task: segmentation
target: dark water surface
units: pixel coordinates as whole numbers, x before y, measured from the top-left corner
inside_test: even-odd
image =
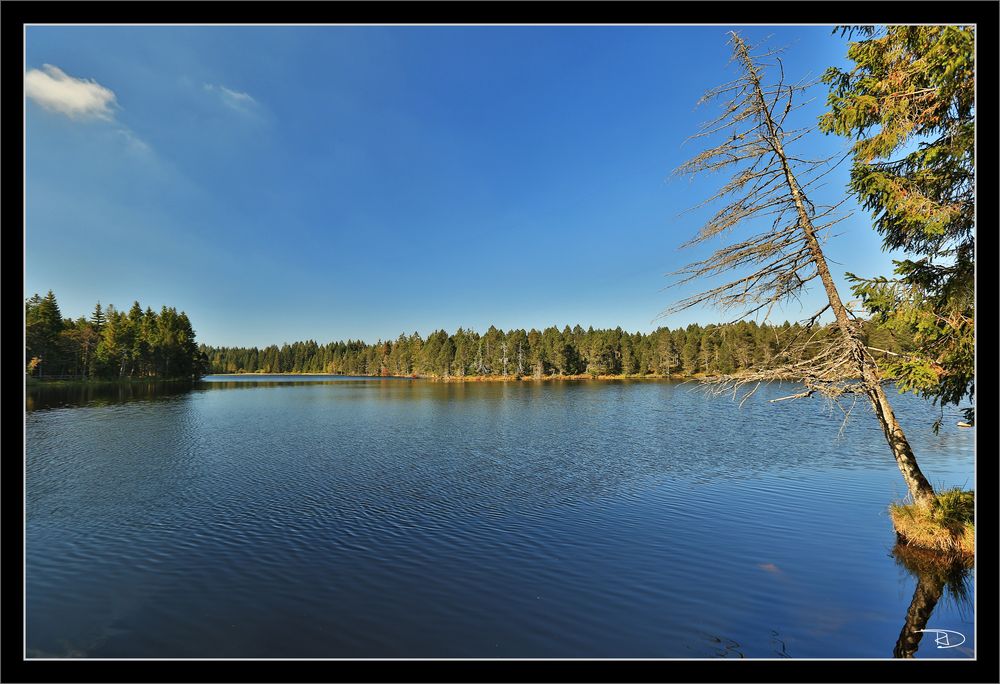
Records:
[[[33,391],[26,416],[27,654],[38,657],[891,657],[905,623],[921,575],[892,554],[894,539],[885,506],[906,494],[902,479],[870,411],[860,401],[844,428],[842,412],[814,399],[769,404],[795,387],[764,387],[740,409],[735,401],[707,397],[692,385],[662,382],[543,382],[450,384],[401,379],[211,377],[193,386],[105,393]],[[891,397],[931,484],[974,488],[974,430],[957,428],[949,413],[939,436],[930,432],[937,409],[910,396]],[[935,648],[934,634],[924,634],[915,657],[972,657],[974,645],[972,575],[947,584],[925,627],[961,631],[967,642],[956,648]]]

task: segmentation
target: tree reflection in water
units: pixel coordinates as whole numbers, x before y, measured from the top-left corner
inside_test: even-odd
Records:
[[[935,607],[946,591],[958,604],[971,606],[972,601],[969,583],[969,575],[974,560],[967,558],[943,557],[939,554],[914,547],[898,544],[891,552],[896,562],[914,575],[918,581],[906,615],[906,619],[893,651],[894,658],[912,658],[916,653],[931,615]]]

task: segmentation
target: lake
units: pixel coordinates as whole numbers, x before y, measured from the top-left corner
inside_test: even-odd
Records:
[[[661,381],[577,381],[450,383],[406,379],[210,376],[190,387],[31,389],[26,414],[26,645],[28,657],[718,658],[891,658],[902,633],[924,627],[906,622],[911,601],[936,581],[893,554],[894,536],[886,505],[905,496],[903,481],[871,411],[859,400],[845,425],[843,411],[816,399],[768,403],[795,391],[795,385],[766,386],[745,403],[707,396],[696,385]],[[957,429],[958,411],[947,411],[940,435],[930,430],[939,410],[921,399],[889,393],[926,477],[936,486],[974,487],[974,429]],[[967,638],[961,646],[937,649],[933,632],[919,641],[916,658],[972,658],[975,648],[973,575],[969,573],[930,588],[936,602],[925,628],[954,630]]]

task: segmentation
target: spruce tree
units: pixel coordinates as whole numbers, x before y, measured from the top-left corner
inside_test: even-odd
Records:
[[[830,68],[822,79],[829,85],[828,112],[820,118],[821,130],[855,139],[849,188],[870,213],[887,249],[900,249],[914,257],[895,261],[894,277],[852,275],[854,293],[882,325],[913,340],[915,346],[902,356],[887,355],[879,362],[887,376],[895,379],[897,387],[950,405],[973,397],[975,376],[975,27],[936,25],[843,28],[845,34],[862,38],[850,43],[847,53],[855,65],[849,70]]]

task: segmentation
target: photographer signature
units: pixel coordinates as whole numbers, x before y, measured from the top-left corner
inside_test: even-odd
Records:
[[[935,642],[938,648],[951,648],[959,646],[965,643],[966,637],[961,633],[956,631],[943,629],[921,629],[917,632],[935,633]]]

